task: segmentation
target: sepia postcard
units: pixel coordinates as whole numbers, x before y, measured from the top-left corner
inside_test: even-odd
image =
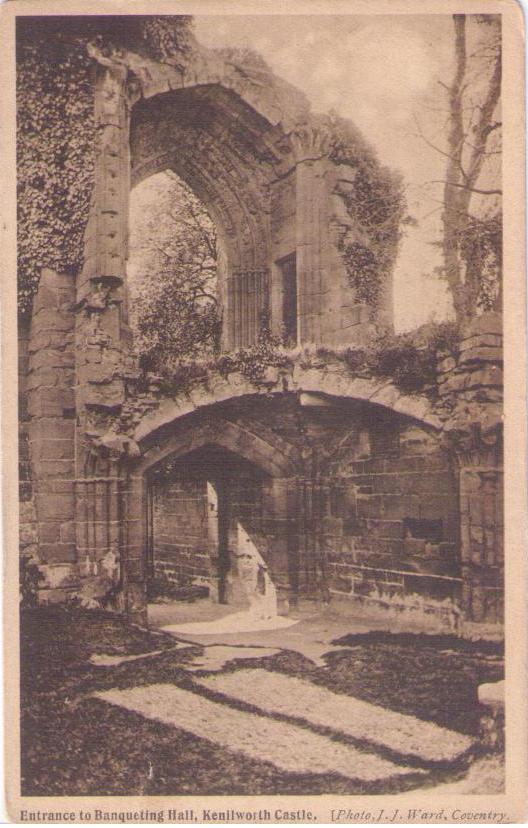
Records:
[[[526,476],[526,359],[524,27],[522,7],[512,0],[291,0],[283,4],[251,0],[84,0],[7,0],[0,9],[3,416],[5,745],[7,819],[16,824],[399,824],[519,824],[528,819]]]

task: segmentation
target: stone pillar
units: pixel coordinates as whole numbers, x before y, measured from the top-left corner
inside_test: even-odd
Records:
[[[94,448],[101,436],[109,431],[126,398],[126,380],[134,375],[129,355],[130,331],[127,324],[126,287],[125,283],[128,236],[128,204],[130,183],[129,136],[129,111],[126,67],[90,46],[91,55],[98,61],[95,85],[95,116],[96,138],[94,172],[94,188],[85,237],[85,255],[83,269],[77,281],[76,325],[75,330],[77,435],[76,444],[76,536],[83,597],[88,603],[114,603],[134,616],[142,618],[145,605],[143,559],[145,553],[141,522],[142,483],[128,477],[125,457],[116,451]]]
[[[504,566],[503,535],[502,378],[502,320],[499,314],[487,313],[473,321],[462,340],[458,359],[449,358],[440,365],[439,389],[442,400],[450,406],[451,413],[444,432],[449,436],[459,468],[460,536],[460,554],[463,583],[462,592],[463,609],[467,619],[480,622],[503,623]]]
[[[297,480],[293,478],[273,478],[263,492],[263,508],[265,519],[263,529],[268,540],[267,561],[277,594],[278,613],[287,613],[290,607],[297,603],[298,581],[299,528],[298,492]]]
[[[306,125],[296,130],[292,137],[296,162],[296,250],[298,318],[298,343],[321,343],[321,323],[324,310],[324,294],[328,292],[327,277],[329,270],[329,194],[325,174],[330,163],[327,158],[329,135],[326,130]]]
[[[219,542],[219,498],[218,493],[213,483],[206,481],[207,501],[207,531],[210,562],[210,598],[215,602],[219,602],[221,590],[219,584],[220,580],[218,570]]]
[[[121,567],[121,583],[124,610],[132,622],[142,624],[147,623],[146,585],[146,513],[147,509],[146,486],[143,477],[137,474],[131,473],[123,477],[121,482],[120,501],[122,505],[123,522],[121,528],[121,543],[120,547]]]
[[[63,600],[78,584],[74,515],[74,493],[75,481],[74,454],[75,413],[74,390],[74,314],[75,290],[73,277],[44,268],[34,301],[28,346],[27,402],[29,444],[34,507],[36,522],[38,533],[38,557],[44,578],[42,595],[45,600]]]
[[[107,457],[88,456],[85,468],[76,481],[76,539],[79,575],[81,580],[80,597],[87,606],[109,605],[123,608],[123,598],[119,595],[120,569],[119,564],[122,551],[123,537],[122,517],[123,513],[123,488],[119,462]]]
[[[126,98],[126,67],[111,64],[107,66],[99,66],[95,89],[95,119],[97,132],[94,189],[85,238],[85,260],[77,285],[76,361],[77,375],[77,407],[82,419],[96,421],[90,414],[102,415],[117,411],[124,400],[124,381],[125,367],[123,357],[128,343],[129,333],[126,325],[125,280],[128,233],[129,157],[129,122]]]

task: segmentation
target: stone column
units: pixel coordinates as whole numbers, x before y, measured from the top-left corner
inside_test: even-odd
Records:
[[[84,420],[94,420],[90,413],[107,414],[117,411],[124,400],[124,381],[125,367],[123,358],[129,335],[126,324],[125,281],[128,234],[129,158],[129,121],[126,98],[126,67],[111,64],[107,66],[99,66],[95,89],[95,124],[97,129],[94,189],[85,238],[85,260],[77,285],[76,354],[77,382],[76,406]]]
[[[469,327],[461,343],[458,359],[448,358],[440,364],[439,389],[442,401],[448,404],[452,412],[444,428],[458,462],[459,472],[460,535],[460,556],[463,582],[462,593],[463,610],[467,619],[480,622],[503,623],[504,565],[503,534],[502,379],[502,320],[499,314],[487,313],[476,319]]]
[[[77,433],[75,458],[76,470],[76,539],[80,573],[83,583],[81,594],[87,602],[113,603],[136,615],[144,608],[143,536],[137,526],[142,506],[142,483],[129,480],[125,455],[94,447],[119,415],[126,396],[126,380],[134,374],[129,355],[130,332],[127,323],[126,292],[126,267],[128,236],[128,205],[130,182],[129,137],[129,108],[127,96],[127,68],[90,46],[91,55],[98,61],[95,85],[95,140],[94,188],[86,232],[84,265],[77,282],[76,324],[75,329]]]
[[[74,456],[75,413],[74,390],[74,315],[75,289],[73,277],[44,268],[34,301],[28,346],[27,403],[29,450],[36,524],[38,535],[38,558],[44,579],[41,596],[46,600],[63,600],[78,584],[74,515],[74,497],[75,479]]]
[[[329,292],[326,277],[330,270],[329,253],[330,242],[329,233],[329,194],[325,175],[329,162],[326,156],[329,144],[329,136],[325,128],[305,125],[294,132],[292,139],[296,161],[296,252],[298,319],[298,343],[321,343],[322,319],[324,312],[324,294]]]

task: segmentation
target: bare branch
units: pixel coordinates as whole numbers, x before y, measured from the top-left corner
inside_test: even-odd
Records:
[[[453,182],[449,182],[446,180],[432,180],[431,183],[442,183],[447,185],[456,187],[471,191],[471,192],[483,195],[502,195],[502,189],[491,189],[487,190],[474,187],[470,187],[470,186],[466,184]]]

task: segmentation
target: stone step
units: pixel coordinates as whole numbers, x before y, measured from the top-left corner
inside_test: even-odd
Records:
[[[425,772],[396,764],[376,755],[336,741],[291,723],[276,721],[263,715],[241,711],[170,684],[162,683],[120,690],[116,689],[95,693],[97,698],[172,726],[219,745],[224,748],[258,760],[268,762],[287,772],[322,774],[331,773],[366,782],[382,781],[407,776],[419,778],[425,776]],[[259,679],[266,671],[258,670]]]
[[[432,723],[345,695],[336,693],[307,681],[298,678],[260,669],[244,669],[246,670],[198,678],[194,681],[207,689],[219,692],[235,700],[254,705],[266,712],[301,718],[315,725],[327,727],[356,739],[363,740],[404,755],[417,757],[428,762],[452,762],[466,752],[473,744],[471,737],[447,729]]]

